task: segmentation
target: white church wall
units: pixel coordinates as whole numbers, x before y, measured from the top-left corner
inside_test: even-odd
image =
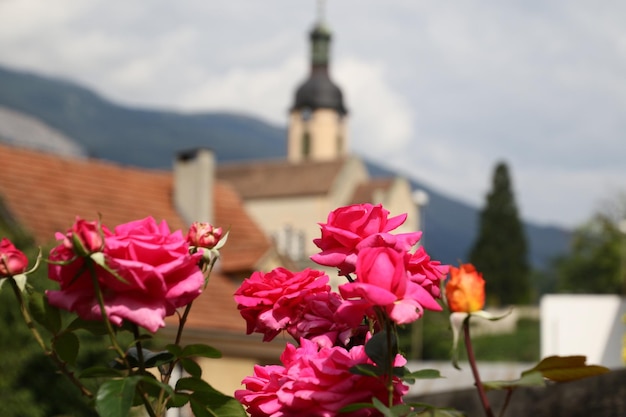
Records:
[[[615,295],[547,295],[542,298],[540,306],[541,338],[541,356],[560,355],[586,355],[587,363],[604,365],[611,368],[624,367],[622,352],[626,327],[622,319],[626,313],[626,299]]]

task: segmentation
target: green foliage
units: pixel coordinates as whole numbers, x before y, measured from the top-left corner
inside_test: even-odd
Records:
[[[545,380],[557,382],[566,382],[584,378],[603,374],[609,372],[608,368],[596,365],[586,365],[586,356],[551,356],[543,359],[531,369],[523,371],[519,379],[510,381],[489,381],[482,384],[487,390],[499,390],[504,389],[508,390],[522,387],[545,386]]]
[[[90,408],[78,389],[63,376],[56,372],[56,368],[35,343],[19,312],[17,301],[7,285],[0,292],[0,369],[0,399],[3,417],[43,417],[55,415],[69,415],[77,417],[91,417],[97,414]],[[0,237],[7,237],[31,259],[35,258],[38,251],[32,238],[11,219],[0,200]],[[58,328],[61,319],[52,312],[48,311],[43,299],[30,299],[29,304],[34,307],[33,314],[40,314],[40,319],[45,322],[52,328]],[[46,279],[46,269],[43,265],[35,274],[29,277],[29,283],[37,285],[40,289],[51,288],[53,283]],[[89,341],[84,341],[84,353],[78,358],[79,362],[89,358],[94,354]],[[67,340],[59,343],[72,349]],[[46,318],[46,312],[51,314]]]
[[[508,333],[476,336],[472,336],[472,344],[477,358],[481,361],[508,361],[531,362],[539,360],[540,354],[540,340],[539,322],[535,320],[523,319],[518,321],[517,330],[513,333]]]
[[[487,194],[486,204],[480,214],[479,234],[469,254],[469,259],[483,275],[486,282],[487,303],[493,305],[523,304],[531,300],[527,242],[523,227],[518,214],[507,165],[500,162],[495,168],[491,191]]]
[[[555,262],[558,280],[557,287],[560,292],[577,293],[608,293],[618,294],[623,293],[626,270],[624,263],[626,259],[626,237],[618,230],[617,221],[606,214],[598,213],[588,222],[580,227],[574,232],[569,255],[564,257],[558,258]]]
[[[538,320],[519,319],[515,333],[510,333],[483,335],[472,335],[472,341],[475,353],[479,361],[507,361],[534,362],[539,360],[540,354],[540,332]],[[445,314],[427,312],[423,318],[422,343],[422,360],[438,360],[447,361],[451,359],[452,334],[449,321]],[[400,340],[400,349],[411,357],[409,327],[401,329]],[[464,346],[459,346],[460,360],[467,361]],[[460,344],[464,343],[461,339]]]

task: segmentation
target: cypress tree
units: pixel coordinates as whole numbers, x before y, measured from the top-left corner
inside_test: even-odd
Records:
[[[470,252],[469,259],[483,275],[486,282],[487,302],[492,305],[501,305],[527,303],[530,298],[530,285],[527,243],[523,227],[518,214],[511,182],[507,166],[503,161],[496,165],[493,177],[491,190],[486,197],[486,204],[480,213],[480,222],[478,236]]]

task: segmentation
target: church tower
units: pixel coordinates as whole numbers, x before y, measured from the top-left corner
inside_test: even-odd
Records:
[[[290,116],[288,132],[288,162],[296,163],[306,161],[324,161],[333,160],[347,155],[347,111],[343,103],[342,91],[331,80],[329,74],[329,52],[331,40],[331,33],[320,17],[310,34],[311,60],[311,69],[309,77],[296,91],[295,102],[290,111]]]

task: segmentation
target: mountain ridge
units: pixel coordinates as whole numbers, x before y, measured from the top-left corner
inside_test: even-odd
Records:
[[[185,114],[173,111],[132,108],[115,104],[88,89],[66,80],[60,80],[0,66],[0,106],[32,117],[71,138],[90,156],[123,164],[147,168],[170,169],[174,155],[180,151],[198,147],[209,147],[215,151],[218,162],[279,158],[286,157],[286,130],[251,116],[221,112]],[[433,257],[445,263],[457,264],[465,259],[478,230],[478,209],[429,186],[426,182],[381,166],[373,161],[365,161],[372,176],[402,175],[408,178],[414,189],[421,189],[429,193],[429,202],[424,211],[424,243]],[[570,232],[557,226],[539,225],[529,222],[524,222],[529,245],[529,260],[535,268],[544,269],[552,258],[564,254],[567,250]]]

